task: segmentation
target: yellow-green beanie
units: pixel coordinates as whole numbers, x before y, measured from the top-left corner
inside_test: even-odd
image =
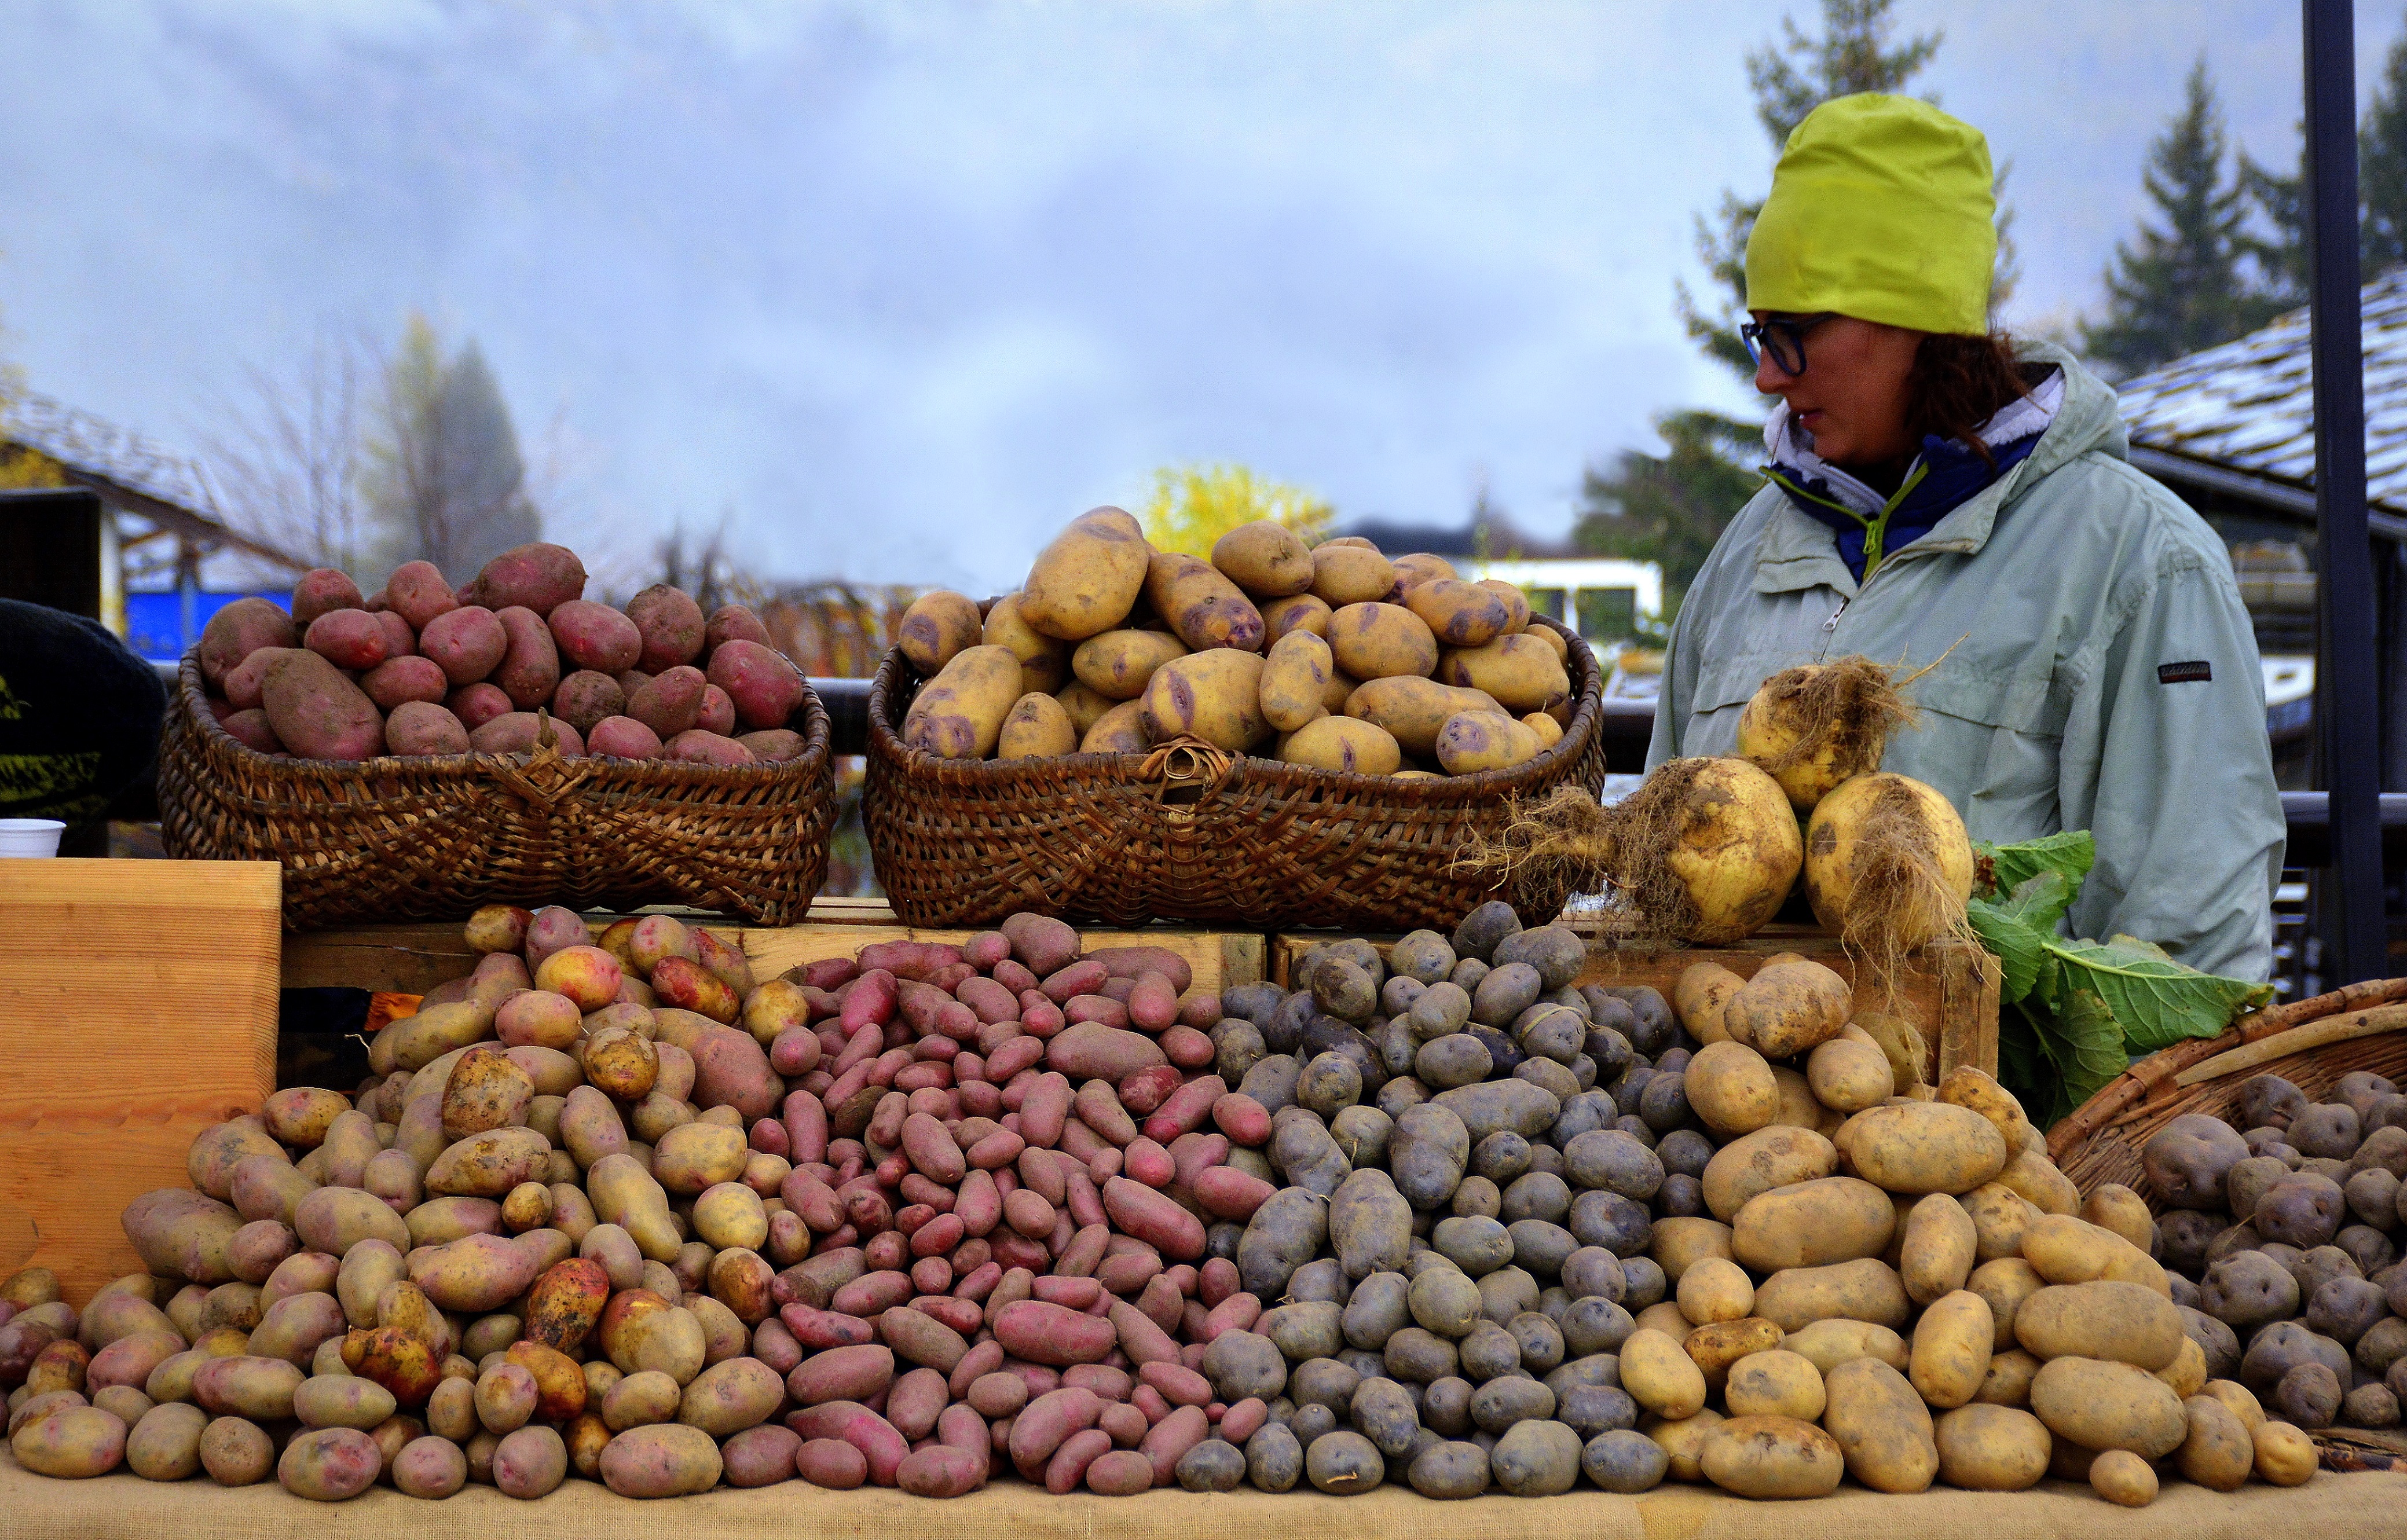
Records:
[[[1768,198],[1754,225],[1746,251],[1747,309],[1796,313],[1831,312],[1929,333],[1972,335],[1985,333],[1997,245],[1993,168],[1981,132],[1925,102],[1894,95],[1861,93],[1823,103],[1803,120],[1787,140]]]

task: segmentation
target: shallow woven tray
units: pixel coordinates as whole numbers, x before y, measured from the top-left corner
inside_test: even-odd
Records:
[[[2343,1076],[2359,1070],[2407,1079],[2407,978],[2364,982],[2316,997],[2252,1013],[2215,1038],[2186,1040],[2133,1064],[2052,1130],[2048,1153],[2085,1195],[2102,1183],[2120,1183],[2138,1192],[2156,1213],[2166,1207],[2144,1178],[2139,1153],[2148,1138],[2177,1116],[2193,1112],[2226,1118],[2238,1105],[2242,1087],[2256,1075],[2273,1074],[2292,1081],[2313,1100],[2325,1100]]]
[[[284,924],[294,931],[362,922],[461,919],[484,903],[625,908],[666,902],[727,912],[764,925],[801,921],[822,880],[836,811],[828,716],[807,687],[799,722],[805,748],[797,759],[775,765],[719,767],[601,757],[563,758],[548,746],[527,756],[477,753],[338,763],[260,754],[228,735],[207,706],[195,653],[186,655],[171,697],[157,777],[165,849],[181,858],[278,861],[283,867]]]
[[[1602,782],[1605,757],[1599,731],[1601,675],[1589,649],[1562,628],[1538,619],[1568,638],[1575,709],[1560,741],[1520,767],[1431,780],[1398,780],[1227,755],[1191,739],[1159,747],[1149,755],[1081,754],[1010,763],[942,760],[904,747],[898,731],[920,677],[899,650],[890,650],[872,684],[864,816],[877,879],[905,923],[934,927],[981,926],[1023,910],[1118,926],[1171,920],[1263,930],[1308,925],[1378,932],[1449,926],[1488,897],[1509,896],[1530,924],[1556,914],[1569,891],[1526,884],[1503,893],[1494,877],[1452,867],[1469,832],[1501,833],[1508,798],[1540,799],[1567,783],[1595,791]]]

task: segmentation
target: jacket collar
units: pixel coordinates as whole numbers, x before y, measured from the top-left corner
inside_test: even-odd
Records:
[[[2044,342],[2028,341],[2016,348],[2021,362],[2052,364],[2058,372],[2034,393],[2059,387],[2054,413],[2031,452],[1995,482],[1949,513],[1919,539],[1891,554],[1885,563],[1940,554],[1975,554],[1986,545],[2000,513],[2049,473],[2092,450],[2117,459],[2128,458],[2128,440],[2113,390],[2064,349]],[[1760,494],[1775,500],[1758,545],[1754,592],[1777,593],[1827,586],[1852,599],[1859,586],[1838,553],[1834,529],[1797,508],[1787,494],[1774,484]],[[1786,405],[1777,407],[1766,430],[1766,443],[1779,458],[1779,446],[1805,436],[1789,433]],[[1985,441],[2015,408],[2030,402],[2009,406],[1983,430]],[[1885,501],[1850,477],[1876,512]],[[1845,475],[1815,460],[1816,470],[1826,476]]]

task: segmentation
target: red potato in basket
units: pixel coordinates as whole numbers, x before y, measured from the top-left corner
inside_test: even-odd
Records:
[[[580,597],[588,577],[580,560],[574,552],[559,545],[538,542],[513,548],[488,562],[460,598],[462,603],[483,606],[497,611],[509,606],[524,606],[542,618],[563,604]]]
[[[480,682],[453,690],[442,704],[471,732],[511,711],[514,707],[507,695],[495,685]]]
[[[464,606],[433,618],[420,632],[419,651],[437,663],[455,686],[469,686],[488,678],[508,651],[509,636],[493,612],[479,606]]]
[[[580,669],[563,678],[550,702],[551,714],[572,724],[590,739],[591,730],[605,720],[623,714],[625,698],[623,691],[613,676],[590,669]]]
[[[265,647],[253,651],[227,673],[221,684],[221,694],[235,710],[260,707],[265,669],[286,648]]]
[[[349,575],[333,568],[315,568],[304,574],[294,584],[291,605],[293,624],[306,628],[326,613],[348,609],[364,610],[364,601],[355,581]]]
[[[615,675],[635,666],[642,654],[642,636],[634,620],[606,605],[577,598],[562,604],[545,617],[561,656],[577,668]]]
[[[705,647],[711,652],[732,641],[748,641],[765,646],[770,644],[771,638],[765,625],[750,607],[732,604],[714,611],[708,618],[705,627]]]
[[[801,674],[790,660],[762,643],[733,639],[719,647],[709,657],[706,678],[727,693],[739,722],[753,730],[783,728],[802,702],[805,687]]]
[[[402,617],[389,610],[368,611],[383,633],[386,642],[386,658],[391,659],[417,655],[417,634]]]
[[[530,710],[549,702],[561,680],[560,655],[550,631],[539,613],[526,606],[512,606],[495,612],[507,640],[504,654],[491,677],[520,709]]]
[[[262,648],[294,649],[300,647],[300,633],[285,611],[267,599],[247,598],[235,601],[212,616],[205,627],[198,649],[203,677],[210,686],[221,687],[227,675]]]
[[[471,751],[471,734],[459,719],[442,706],[420,700],[406,700],[394,706],[385,724],[386,745],[392,753],[406,756],[460,754]]]
[[[230,712],[220,720],[228,734],[248,748],[262,753],[279,754],[286,752],[263,709],[253,708]]]
[[[420,655],[392,656],[369,670],[360,682],[362,688],[379,707],[389,712],[407,702],[419,702],[440,706],[450,691],[449,681],[438,664]]]
[[[800,758],[805,751],[805,741],[800,733],[781,728],[752,732],[742,734],[736,740],[751,752],[758,762],[767,763],[784,763]]]
[[[292,752],[304,758],[353,762],[376,756],[384,750],[383,720],[373,701],[330,662],[311,650],[290,649],[269,665],[263,678],[263,706],[278,738]]]
[[[673,586],[659,583],[644,590],[628,602],[625,612],[637,629],[642,642],[638,661],[632,665],[654,676],[678,665],[691,663],[703,655],[706,640],[706,620],[691,597]]]
[[[588,738],[589,751],[594,754],[635,760],[647,760],[660,757],[663,747],[659,735],[650,728],[631,717],[619,715],[605,718],[595,724]]]
[[[434,620],[459,607],[459,601],[434,563],[414,560],[394,570],[385,591],[391,611],[401,616],[413,629],[422,632]]]
[[[497,717],[471,732],[470,742],[474,751],[487,753],[533,753],[539,744],[544,720],[534,711],[515,711]],[[580,757],[586,752],[582,738],[572,725],[557,720],[548,720],[558,753],[563,758]]]
[[[738,741],[697,727],[678,734],[666,744],[660,757],[672,762],[726,767],[750,765],[757,762],[750,749]]]
[[[707,679],[701,670],[685,665],[671,667],[630,692],[625,713],[647,727],[665,742],[698,725]]]

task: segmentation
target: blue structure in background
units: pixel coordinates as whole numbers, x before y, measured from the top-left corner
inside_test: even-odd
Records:
[[[126,642],[140,657],[152,662],[176,662],[196,642],[209,619],[227,606],[245,597],[264,597],[290,611],[291,592],[226,592],[165,591],[126,593],[125,597]]]

